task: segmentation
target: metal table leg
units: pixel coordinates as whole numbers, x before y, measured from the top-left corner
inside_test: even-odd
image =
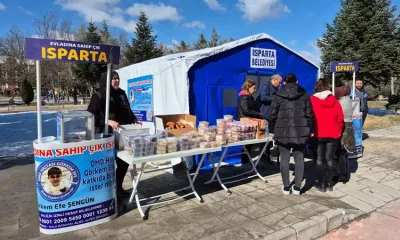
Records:
[[[252,162],[250,154],[247,150],[245,151],[250,160],[250,164],[251,163],[253,168],[248,172],[250,172],[254,171],[258,177],[262,180],[267,183],[268,181],[263,177],[261,175],[256,168],[258,164],[261,159],[261,155],[262,157],[265,152],[267,147],[267,144],[265,144],[262,150],[258,156],[256,161],[255,162],[254,164],[253,161]]]
[[[209,154],[211,155],[210,161],[211,160],[214,172],[210,180],[204,183],[207,184],[205,185],[212,183],[217,175],[218,175],[218,171],[220,167],[224,157],[226,153],[228,148],[226,146],[223,152],[222,156],[221,156],[219,161],[217,167],[214,166],[214,159],[213,154]]]
[[[129,202],[130,203],[132,202],[134,197],[135,197],[137,190],[138,185],[141,177],[143,173],[145,165],[145,163],[142,163],[139,173],[137,177],[136,182],[134,176],[132,179],[133,190],[130,197]]]

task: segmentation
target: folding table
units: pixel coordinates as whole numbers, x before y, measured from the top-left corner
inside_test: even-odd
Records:
[[[214,172],[210,180],[205,183],[205,186],[215,181],[215,176],[223,189],[229,194],[233,193],[224,185],[232,183],[255,177],[258,177],[265,182],[268,181],[258,172],[256,168],[262,156],[265,153],[269,140],[268,136],[267,138],[248,140],[232,143],[222,146],[223,150],[221,157],[219,159],[217,166],[215,167],[214,159],[217,159],[217,157],[214,157],[213,153],[210,154],[210,160],[213,167]],[[250,160],[250,164],[252,165],[252,169],[243,173],[233,176],[224,178],[220,178],[220,177],[218,172],[225,157],[241,155],[246,154]],[[227,151],[230,147],[243,146],[253,144],[261,144],[265,142],[264,146],[255,160],[254,159],[255,163],[253,163],[253,160],[246,148],[243,153],[234,154],[230,155],[226,155]],[[227,180],[235,178],[252,173],[253,171],[256,175],[249,176],[242,178],[225,182],[222,180]]]
[[[134,197],[139,211],[139,212],[143,220],[147,220],[148,216],[144,214],[142,207],[146,207],[161,204],[167,202],[175,201],[188,196],[193,195],[202,203],[203,201],[200,197],[196,191],[194,187],[194,183],[204,160],[207,154],[222,151],[221,147],[214,148],[196,149],[171,153],[149,156],[136,158],[129,154],[128,151],[118,151],[117,154],[118,157],[129,164],[141,164],[139,171],[136,178],[132,175],[132,180],[133,190],[128,203],[132,203]],[[184,157],[193,156],[196,155],[202,155],[201,159],[195,172],[192,178],[187,168],[186,170],[186,174],[189,182],[189,186],[184,188],[173,191],[163,194],[143,199],[139,199],[137,192],[140,181],[143,174],[152,172],[165,170],[166,168],[152,170],[144,172],[145,165],[150,162],[163,161],[174,158],[181,158],[181,162],[184,162]],[[182,196],[178,197],[165,201],[161,201],[154,203],[147,204],[142,206],[140,202],[143,201],[157,198],[174,192],[178,192],[183,191],[191,188],[192,192],[191,192]]]

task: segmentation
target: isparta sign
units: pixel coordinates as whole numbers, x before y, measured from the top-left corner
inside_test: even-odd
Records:
[[[275,49],[255,48],[251,48],[250,67],[253,68],[274,69],[276,69],[277,64],[276,51]]]
[[[358,62],[354,61],[345,62],[333,61],[331,64],[330,68],[331,72],[357,72],[359,68],[359,66]]]
[[[79,42],[47,39],[25,38],[26,50],[26,59],[34,60],[49,61],[74,62],[105,64],[110,63],[119,64],[120,52],[120,47],[118,46]]]

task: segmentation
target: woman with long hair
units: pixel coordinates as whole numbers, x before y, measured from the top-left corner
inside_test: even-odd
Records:
[[[315,92],[311,99],[315,117],[314,137],[317,141],[316,175],[317,178],[315,183],[315,187],[322,192],[333,190],[333,182],[332,182],[335,171],[335,165],[334,161],[337,143],[342,134],[344,118],[342,108],[337,99],[333,96],[328,83],[325,79],[319,79],[316,84],[315,88]]]
[[[335,97],[340,103],[342,107],[344,116],[344,127],[342,137],[340,138],[336,152],[337,166],[337,181],[345,183],[349,181],[350,177],[350,173],[348,163],[348,153],[353,153],[355,150],[355,137],[352,119],[354,109],[352,105],[352,101],[350,97],[351,92],[351,88],[345,85],[341,85],[335,88]]]
[[[261,119],[263,118],[261,113],[257,107],[256,104],[255,100],[253,96],[256,90],[256,85],[255,81],[251,80],[247,80],[243,83],[241,92],[239,94],[239,102],[237,110],[238,120],[240,120],[240,118],[254,118]],[[247,155],[242,154],[241,162],[244,164],[249,163],[250,160]],[[251,153],[251,149],[254,145],[248,145],[244,146],[249,153]]]

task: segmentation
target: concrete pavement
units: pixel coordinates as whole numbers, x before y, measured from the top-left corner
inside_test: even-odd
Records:
[[[8,161],[0,161],[0,235],[0,239],[167,239],[314,239],[353,220],[368,216],[371,213],[377,214],[389,204],[394,204],[400,197],[400,140],[400,126],[368,132],[369,138],[364,142],[365,150],[364,157],[352,162],[351,166],[354,172],[349,183],[336,185],[333,192],[321,193],[312,188],[300,196],[283,196],[281,192],[281,179],[278,165],[259,165],[260,173],[268,178],[268,184],[256,179],[228,185],[234,194],[228,195],[217,183],[206,187],[202,184],[209,179],[210,174],[201,174],[196,182],[196,189],[205,201],[201,204],[195,199],[182,200],[174,204],[159,207],[149,211],[149,220],[143,222],[134,204],[128,206],[118,218],[111,222],[83,230],[57,235],[41,235],[38,230],[36,196],[34,184],[34,166],[31,159]],[[145,175],[139,190],[141,196],[159,194],[188,185],[185,179],[165,173]],[[309,160],[306,164],[305,184],[307,189],[313,180],[313,164]],[[229,175],[240,170],[235,168],[225,168],[223,175]],[[125,181],[126,188],[131,187],[129,173]]]

